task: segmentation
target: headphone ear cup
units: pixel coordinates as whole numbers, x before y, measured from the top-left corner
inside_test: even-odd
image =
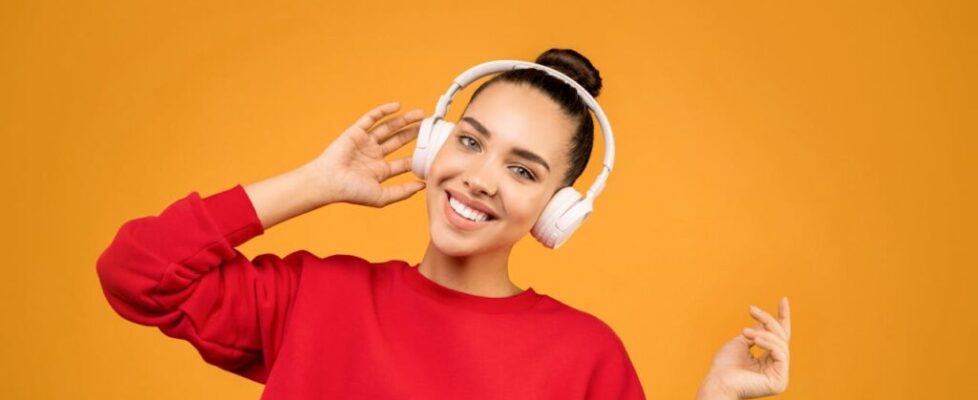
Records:
[[[429,144],[426,152],[423,169],[425,178],[427,177],[430,171],[431,166],[439,151],[455,127],[455,123],[439,119],[433,125]]]
[[[436,117],[430,117],[424,119],[421,123],[412,158],[412,172],[419,178],[426,179],[430,166],[442,145],[454,128],[455,124]]]
[[[555,249],[565,242],[580,223],[572,227],[562,223],[558,227],[558,222],[565,222],[561,218],[577,204],[581,201],[582,195],[571,186],[567,186],[559,190],[550,200],[533,227],[531,231],[532,235],[547,248]],[[574,229],[560,229],[561,227]]]
[[[415,147],[412,158],[412,172],[419,178],[424,179],[426,176],[426,167],[429,152],[430,154],[433,125],[436,121],[436,117],[428,117],[423,120],[419,127],[419,132],[416,140]]]
[[[567,212],[559,216],[554,223],[555,228],[560,232],[554,245],[554,249],[559,248],[583,223],[591,213],[593,209],[593,204],[591,199],[584,199],[573,204]]]

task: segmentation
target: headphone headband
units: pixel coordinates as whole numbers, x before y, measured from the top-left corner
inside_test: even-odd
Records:
[[[464,88],[479,78],[494,73],[526,68],[540,70],[563,81],[575,88],[578,94],[595,115],[599,122],[603,134],[605,145],[605,152],[602,171],[588,190],[585,200],[590,201],[602,191],[614,164],[615,150],[614,140],[610,124],[604,112],[593,96],[577,82],[565,74],[552,68],[535,63],[517,60],[497,60],[483,63],[470,68],[455,78],[452,85],[440,98],[435,109],[434,118],[443,120],[448,108],[457,92]]]

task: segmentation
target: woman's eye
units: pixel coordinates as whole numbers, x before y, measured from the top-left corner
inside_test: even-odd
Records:
[[[478,146],[478,142],[474,139],[468,136],[462,135],[460,136],[459,137],[459,142],[464,146],[468,148],[477,148]]]
[[[517,171],[517,174],[527,179],[534,180],[535,180],[535,178],[531,172],[527,169],[522,167],[517,166],[513,166],[514,170]]]

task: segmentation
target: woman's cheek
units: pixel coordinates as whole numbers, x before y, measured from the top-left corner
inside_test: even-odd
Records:
[[[536,212],[535,214],[536,203],[535,198],[529,197],[522,197],[513,201],[517,203],[512,209],[513,210],[512,214],[515,224],[520,227],[520,230],[529,230],[529,229],[535,221]]]
[[[446,149],[446,153],[444,157],[443,163],[448,170],[458,172],[465,170],[467,161],[465,157],[453,149]]]
[[[461,160],[449,149],[442,149],[436,157],[432,164],[430,173],[431,177],[435,177],[437,182],[438,181],[442,180],[437,178],[447,177],[455,174],[459,171],[464,169]]]

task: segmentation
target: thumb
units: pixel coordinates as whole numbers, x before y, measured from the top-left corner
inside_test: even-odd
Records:
[[[425,181],[413,181],[389,187],[385,187],[382,195],[381,204],[383,206],[406,199],[425,187]]]

